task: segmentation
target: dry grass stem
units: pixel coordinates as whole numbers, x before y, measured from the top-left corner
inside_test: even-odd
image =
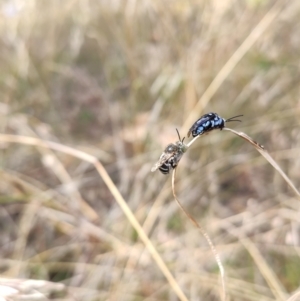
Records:
[[[226,294],[225,275],[225,271],[219,255],[213,243],[208,234],[200,225],[184,208],[181,204],[176,195],[175,188],[176,168],[173,170],[172,177],[172,190],[174,198],[181,209],[187,217],[193,224],[193,225],[197,227],[206,240],[214,256],[216,261],[219,268],[222,287],[222,292],[221,299],[224,301],[226,300]]]
[[[56,296],[62,300],[113,300],[200,300],[211,301],[220,300],[226,287],[226,300],[239,301],[299,301],[300,205],[299,56],[300,0],[230,0],[114,1],[64,0],[40,1],[8,0],[0,3],[1,24],[0,79],[1,90],[0,113],[0,208],[0,268],[2,276],[60,282],[66,286],[68,296]],[[159,171],[154,174],[149,171],[158,156],[157,149],[175,139],[175,127],[184,137],[194,121],[206,112],[215,112],[226,117],[244,114],[243,123],[225,123],[233,129],[206,131],[209,135],[185,138],[184,142],[189,152],[179,161],[173,181],[173,192],[187,212],[183,214],[171,194],[172,181]],[[207,231],[219,254],[225,269],[225,281],[221,275],[209,242],[203,239],[195,220]],[[227,136],[225,130],[247,141]],[[208,248],[198,248],[200,239]]]
[[[250,137],[244,133],[242,132],[238,132],[232,129],[228,128],[224,128],[223,130],[225,130],[229,131],[242,138],[253,145],[268,162],[277,170],[282,177],[292,189],[298,197],[300,200],[300,193],[293,183],[270,155],[264,148],[263,146],[259,144]]]
[[[282,4],[280,1],[276,1],[272,7],[265,15],[239,47],[236,50],[230,58],[217,74],[217,75],[202,95],[194,108],[189,115],[185,122],[183,126],[185,133],[191,123],[192,124],[199,114],[206,106],[216,92],[236,66],[239,62],[254,44],[262,35],[265,31],[272,23],[277,17],[281,10]]]
[[[261,253],[258,249],[252,242],[249,238],[244,238],[240,239],[240,241],[245,247],[254,260],[260,271],[263,276],[271,289],[277,301],[282,301],[286,300],[286,291],[274,272],[264,258]]]
[[[300,291],[299,291],[295,293],[288,299],[286,300],[288,301],[296,301],[300,300]]]
[[[32,145],[38,147],[43,147],[52,149],[78,158],[79,159],[86,161],[94,165],[94,166],[112,194],[126,216],[128,220],[136,231],[148,250],[152,256],[157,265],[168,281],[170,285],[178,297],[182,301],[188,301],[188,299],[183,292],[163,260],[150,240],[128,206],[126,202],[113,182],[103,166],[98,160],[97,158],[79,150],[54,142],[49,141],[45,141],[35,138],[30,137],[0,134],[0,142],[5,143],[18,143],[26,145]]]

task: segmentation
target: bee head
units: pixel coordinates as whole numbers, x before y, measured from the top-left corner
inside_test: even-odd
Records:
[[[181,139],[178,129],[176,129],[178,135],[179,141],[176,142],[176,145],[180,148],[182,152],[185,152],[187,149],[188,148],[186,144],[183,143],[183,142],[185,138],[184,136],[182,140]]]

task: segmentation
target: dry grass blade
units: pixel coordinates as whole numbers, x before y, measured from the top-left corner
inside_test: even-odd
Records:
[[[242,138],[253,145],[268,162],[275,168],[287,183],[293,190],[300,199],[300,193],[289,178],[288,177],[276,162],[264,148],[263,146],[259,144],[250,137],[244,133],[242,132],[238,132],[232,129],[228,128],[224,128],[223,130],[225,130],[229,131]]]
[[[268,27],[275,19],[278,15],[281,9],[280,3],[278,0],[273,6],[266,14],[240,46],[236,50],[216,76],[197,103],[195,107],[188,117],[183,127],[185,132],[186,132],[188,125],[191,124],[196,117],[199,113],[207,104],[225,80],[239,62],[254,44],[258,39],[265,31]]]
[[[290,297],[287,301],[296,301],[300,299],[300,291],[297,292]]]
[[[48,141],[44,141],[36,138],[23,136],[10,135],[0,134],[0,141],[4,143],[18,143],[28,145],[32,145],[38,147],[43,147],[52,149],[60,152],[65,153],[78,158],[82,160],[86,161],[94,165],[100,176],[103,180],[128,219],[131,224],[136,231],[148,250],[152,256],[157,265],[168,281],[170,285],[178,297],[182,301],[188,301],[188,300],[168,268],[163,260],[146,234],[140,224],[137,220],[129,207],[103,166],[98,160],[95,156],[90,155],[82,151],[54,142]]]
[[[222,300],[225,301],[226,299],[226,293],[225,276],[225,272],[219,255],[212,241],[207,233],[199,224],[183,207],[176,196],[175,187],[176,167],[173,171],[172,178],[172,189],[173,195],[177,203],[181,209],[188,218],[200,231],[205,238],[209,245],[217,263],[219,268],[221,278],[222,288]]]
[[[260,271],[267,282],[273,293],[276,299],[277,300],[284,301],[285,299],[286,293],[280,281],[274,272],[266,261],[261,254],[256,246],[252,243],[250,239],[244,238],[239,241],[245,246],[245,247],[256,263]]]
[[[256,264],[265,280],[268,284],[273,294],[276,299],[274,300],[282,301],[286,300],[286,291],[284,287],[269,264],[262,255],[260,251],[254,243],[248,238],[241,234],[242,232],[237,229],[233,224],[228,223],[224,220],[227,225],[224,229],[230,233],[238,238],[240,242],[248,252],[251,256]]]

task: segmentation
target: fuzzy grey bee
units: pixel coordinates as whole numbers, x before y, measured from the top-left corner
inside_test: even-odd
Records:
[[[165,149],[157,163],[152,167],[151,172],[155,172],[158,168],[163,174],[167,174],[169,173],[171,168],[176,168],[181,158],[186,151],[188,147],[183,142],[185,138],[181,139],[178,130],[176,129],[179,139],[177,142],[169,144]]]

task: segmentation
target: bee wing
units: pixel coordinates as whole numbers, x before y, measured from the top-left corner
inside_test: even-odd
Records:
[[[160,158],[155,165],[151,168],[151,172],[154,172],[155,171],[164,163],[170,158],[173,156],[173,153],[167,153],[163,152]]]

